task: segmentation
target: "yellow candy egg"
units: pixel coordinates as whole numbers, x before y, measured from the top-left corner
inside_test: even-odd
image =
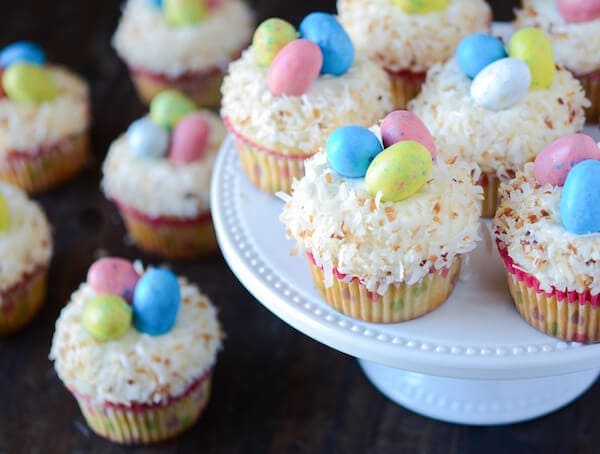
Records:
[[[198,110],[198,108],[194,102],[182,93],[176,90],[166,90],[155,96],[151,102],[150,107],[150,117],[153,122],[158,125],[169,129],[174,127],[178,121],[187,115]]]
[[[209,10],[205,0],[163,0],[163,7],[165,18],[168,24],[174,27],[181,27],[190,26],[198,23],[207,18],[209,13]]]
[[[132,310],[125,300],[119,296],[110,294],[101,294],[87,301],[84,307],[82,315],[82,323],[87,332],[97,341],[104,342],[121,338],[127,331],[130,327],[132,322]]]
[[[21,62],[17,62],[5,69],[2,75],[2,84],[5,92],[12,101],[22,102],[41,103],[53,100],[58,94],[58,90],[54,82],[49,74],[44,67],[36,64]]]
[[[432,155],[425,146],[418,142],[412,141],[404,141],[393,145],[377,155],[368,168],[365,178],[366,189],[374,197],[381,191],[383,202],[399,202],[415,194],[427,181],[431,173],[432,165]]]
[[[0,232],[4,232],[8,230],[10,225],[10,214],[8,204],[4,196],[0,193]]]
[[[445,10],[448,6],[449,0],[393,0],[393,3],[397,6],[401,7],[406,13],[413,14],[425,14],[437,11]]]
[[[528,65],[531,73],[531,90],[546,89],[552,85],[556,71],[554,55],[551,43],[546,34],[542,31],[536,28],[525,28],[516,32],[510,40],[508,52],[510,57],[514,57],[523,61]]]
[[[262,66],[269,66],[279,51],[289,43],[297,38],[298,34],[294,26],[284,20],[277,18],[270,18],[261,23],[254,34],[252,45],[257,63]]]

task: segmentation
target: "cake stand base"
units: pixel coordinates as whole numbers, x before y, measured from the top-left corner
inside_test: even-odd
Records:
[[[558,410],[574,400],[588,389],[596,380],[600,373],[599,369],[559,376],[531,379],[507,380],[484,380],[447,378],[405,371],[380,365],[366,360],[358,360],[368,379],[387,397],[398,404],[416,413],[445,422],[472,425],[489,425],[510,424],[536,418]]]

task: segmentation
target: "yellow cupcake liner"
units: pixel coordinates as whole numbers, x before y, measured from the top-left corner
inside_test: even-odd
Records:
[[[47,278],[47,269],[41,268],[26,277],[20,282],[0,296],[0,336],[5,336],[13,333],[22,328],[30,322],[40,310],[44,303],[46,298]]]
[[[481,216],[485,218],[494,218],[499,202],[498,198],[499,196],[499,187],[501,182],[496,173],[488,172],[483,172],[478,183],[483,189],[483,199],[481,207]]]
[[[448,297],[454,288],[460,273],[461,261],[457,258],[451,267],[441,272],[430,273],[420,282],[414,285],[398,284],[390,286],[384,295],[379,295],[371,292],[357,279],[347,280],[334,275],[332,287],[326,287],[324,271],[309,258],[310,268],[315,286],[326,302],[330,306],[340,313],[359,320],[376,323],[396,323],[411,320],[424,315],[438,308]]]
[[[600,123],[600,70],[588,76],[579,76],[579,80],[583,87],[587,98],[591,101],[591,106],[586,111],[586,118],[589,123]]]
[[[415,74],[405,71],[397,73],[388,71],[392,85],[396,109],[406,109],[409,102],[418,95],[425,80],[425,74]]]

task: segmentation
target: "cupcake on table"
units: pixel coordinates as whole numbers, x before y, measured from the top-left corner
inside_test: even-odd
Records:
[[[494,228],[498,246],[507,270],[509,288],[517,309],[526,322],[546,334],[569,341],[600,342],[600,213],[598,209],[600,202],[600,148],[591,137],[583,134],[576,134],[563,137],[552,143],[539,154],[534,163],[529,163],[510,181],[500,187],[501,202],[494,220]]]
[[[479,238],[479,212],[481,189],[477,184],[478,170],[476,166],[457,160],[451,165],[436,157],[438,151],[430,134],[421,121],[409,111],[395,111],[385,118],[377,134],[363,127],[349,126],[337,129],[328,139],[326,152],[320,153],[306,161],[306,176],[294,183],[280,219],[285,224],[288,237],[296,240],[299,252],[307,256],[315,285],[327,304],[343,314],[368,322],[385,323],[401,322],[421,316],[439,307],[451,293],[459,276],[461,256],[473,250]]]
[[[115,140],[111,145],[103,166],[102,187],[106,196],[116,204],[124,220],[130,236],[142,250],[171,259],[191,259],[217,251],[217,244],[209,208],[210,180],[217,153],[226,132],[218,116],[212,112],[198,109],[192,100],[178,91],[165,91],[156,96],[151,103],[149,115],[133,122],[127,132]]]
[[[143,269],[139,263],[134,264],[120,258],[104,258],[93,264],[84,283],[72,295],[57,321],[50,354],[59,377],[75,397],[88,424],[94,432],[112,441],[127,444],[152,444],[172,438],[195,424],[208,402],[211,382],[211,372],[221,345],[222,334],[214,307],[195,285],[165,269],[155,268]]]
[[[481,0],[338,0],[337,4],[340,20],[348,31],[359,52],[370,57],[389,73],[394,83],[395,98],[395,108],[405,108],[407,104],[419,91],[428,69],[436,63],[443,62],[450,58],[461,39],[470,33],[487,31],[491,23],[491,10],[485,1]]]
[[[128,66],[140,98],[148,104],[156,94],[167,89],[176,89],[185,93],[201,107],[217,107],[220,102],[220,87],[229,62],[237,57],[251,39],[253,24],[252,14],[245,2],[238,0],[127,0],[121,19],[113,39],[114,48]]]
[[[445,64],[434,66],[429,72],[421,93],[410,103],[410,107],[427,125],[440,148],[442,157],[446,159],[455,155],[479,165],[482,171],[481,184],[484,188],[483,217],[492,217],[497,207],[498,186],[501,180],[508,179],[527,162],[531,162],[543,148],[561,136],[579,131],[583,128],[585,120],[584,109],[589,103],[579,82],[566,70],[556,66],[550,40],[541,30],[530,28],[521,30],[513,35],[507,48],[498,38],[482,34],[468,35],[458,46],[455,57]]]
[[[46,277],[52,252],[52,238],[49,224],[43,212],[35,202],[28,200],[27,196],[21,189],[6,183],[0,182],[0,336],[11,334],[23,327],[36,315],[46,299]]]
[[[545,31],[552,43],[557,63],[569,70],[579,79],[586,91],[587,97],[591,100],[591,105],[587,110],[587,119],[591,122],[600,122],[600,0],[523,0],[521,9],[516,11],[517,17],[515,25],[517,28],[530,27],[536,27]]]
[[[81,78],[65,68],[48,63],[44,50],[32,42],[20,41],[9,45],[0,51],[0,180],[15,184],[31,194],[52,189],[77,175],[88,159],[89,97],[87,84]]]
[[[312,13],[305,17],[297,31],[291,24],[276,18],[268,19],[259,26],[254,35],[252,46],[243,53],[241,59],[231,64],[230,73],[225,79],[222,89],[223,95],[222,118],[235,140],[244,171],[254,185],[266,192],[289,191],[293,180],[304,175],[304,159],[324,149],[328,134],[343,124],[371,125],[392,109],[392,90],[388,76],[378,65],[363,57],[355,58],[353,45],[345,31],[334,16],[326,13]]]

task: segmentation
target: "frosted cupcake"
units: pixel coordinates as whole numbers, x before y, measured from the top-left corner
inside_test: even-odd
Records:
[[[394,84],[395,96],[395,108],[405,108],[409,100],[416,96],[425,78],[427,70],[436,63],[443,62],[450,58],[461,39],[470,33],[487,31],[491,22],[491,10],[484,0],[428,0],[424,1],[404,0],[339,0],[337,4],[340,20],[348,31],[359,53],[366,55],[375,61],[391,75]]]
[[[172,438],[194,425],[209,401],[211,374],[221,342],[222,335],[214,308],[206,296],[184,278],[178,278],[168,270],[151,268],[146,270],[123,259],[105,258],[95,263],[90,269],[87,280],[73,294],[57,321],[50,354],[59,377],[74,396],[90,428],[99,435],[115,442],[126,444],[152,444]]]
[[[103,166],[102,187],[106,196],[117,205],[130,235],[140,248],[150,253],[173,259],[192,259],[218,250],[209,208],[209,195],[211,174],[218,150],[225,135],[225,129],[216,114],[208,111],[199,111],[191,100],[178,92],[167,91],[158,95],[152,102],[149,116],[139,119],[130,126],[127,132],[112,143]]]
[[[524,0],[522,9],[516,11],[517,17],[515,25],[517,28],[530,27],[536,27],[545,31],[551,40],[558,64],[571,71],[580,80],[592,104],[587,110],[587,117],[590,122],[600,122],[600,2],[593,0],[576,1],[568,0],[549,1],[545,0]]]
[[[357,319],[378,323],[400,322],[421,316],[440,306],[449,296],[459,276],[461,257],[474,249],[479,238],[479,207],[482,189],[475,184],[478,174],[476,167],[458,160],[450,166],[436,158],[435,146],[428,132],[418,118],[408,112],[393,112],[382,123],[383,145],[374,133],[362,127],[344,127],[335,131],[328,140],[326,153],[320,153],[306,161],[306,176],[294,183],[291,196],[285,196],[286,203],[281,216],[288,236],[297,242],[299,252],[307,256],[315,285],[327,303],[339,312]]]
[[[52,241],[50,227],[44,213],[37,204],[29,200],[21,190],[11,185],[0,182],[0,336],[11,334],[26,325],[38,312],[46,299],[46,276],[52,252]]]
[[[589,105],[579,82],[566,69],[556,68],[550,43],[545,35],[537,29],[524,29],[514,35],[510,42],[507,53],[503,43],[492,36],[477,34],[466,37],[457,48],[456,57],[445,64],[433,67],[428,74],[423,90],[410,104],[410,108],[421,117],[432,133],[444,158],[457,154],[462,158],[478,164],[482,171],[481,185],[484,189],[483,216],[490,217],[494,215],[497,204],[497,190],[501,179],[508,179],[527,162],[533,161],[537,153],[554,140],[564,135],[581,130],[585,121],[584,108]]]
[[[167,89],[177,89],[187,94],[201,107],[217,107],[220,101],[220,87],[229,62],[236,59],[251,39],[253,24],[252,14],[245,2],[238,0],[191,0],[183,2],[176,0],[157,1],[153,0],[127,0],[120,22],[113,39],[114,48],[128,66],[139,95],[145,103],[149,103],[156,94]]]
[[[89,98],[87,85],[81,78],[64,68],[47,63],[44,51],[33,43],[23,41],[10,44],[0,52],[0,180],[15,184],[31,194],[52,189],[77,175],[86,162],[88,156]]]
[[[345,124],[371,125],[392,109],[392,91],[388,75],[375,64],[364,58],[354,58],[354,50],[351,41],[334,16],[324,13],[312,13],[301,22],[299,34],[292,25],[280,19],[270,19],[262,23],[255,33],[252,46],[244,52],[240,60],[233,63],[223,85],[223,102],[221,114],[226,126],[234,137],[244,170],[253,184],[266,192],[289,191],[294,178],[302,178],[304,159],[324,149],[327,137],[334,129]]]
[[[600,149],[591,137],[581,134],[564,137],[553,143],[537,157],[535,163],[528,164],[509,182],[500,187],[501,202],[494,221],[494,227],[499,249],[507,270],[509,289],[519,313],[530,325],[547,334],[567,341],[600,342],[600,216],[597,208],[600,201]]]

